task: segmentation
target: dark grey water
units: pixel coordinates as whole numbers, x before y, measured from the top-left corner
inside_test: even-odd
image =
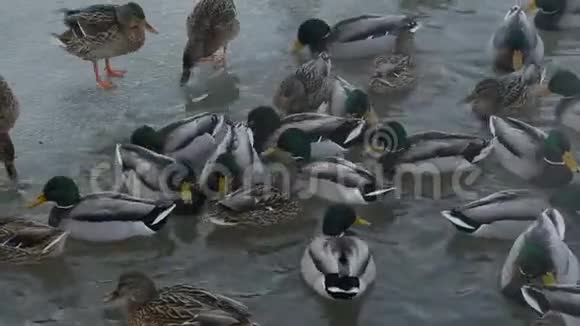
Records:
[[[491,74],[484,50],[492,31],[512,3],[504,0],[402,0],[398,1],[308,0],[236,0],[242,27],[240,35],[230,46],[229,75],[208,79],[210,68],[196,73],[192,94],[185,95],[178,86],[181,53],[185,40],[185,18],[193,6],[192,1],[141,1],[150,21],[161,33],[149,36],[146,44],[138,53],[114,60],[116,66],[130,71],[113,92],[96,89],[90,64],[69,56],[49,41],[49,33],[63,30],[56,8],[86,6],[91,1],[16,1],[0,0],[0,72],[12,84],[23,110],[12,135],[18,152],[17,166],[29,187],[22,196],[4,192],[0,194],[1,214],[31,214],[21,209],[23,200],[32,196],[51,175],[64,174],[74,177],[88,192],[90,172],[97,166],[107,169],[115,143],[125,140],[131,129],[144,123],[160,125],[200,110],[227,111],[241,120],[252,106],[270,102],[276,85],[295,64],[286,52],[300,21],[315,15],[332,21],[364,13],[413,13],[427,16],[417,38],[421,76],[418,88],[404,100],[375,102],[379,115],[403,121],[411,131],[429,129],[487,134],[467,108],[456,104],[480,78]],[[521,325],[531,314],[504,300],[497,290],[497,276],[511,243],[459,238],[438,212],[462,201],[460,197],[448,196],[441,200],[406,198],[361,208],[359,212],[374,224],[360,233],[372,246],[378,270],[376,286],[360,307],[336,306],[321,301],[301,283],[299,272],[299,259],[324,207],[318,201],[307,202],[311,222],[260,232],[220,232],[192,217],[175,219],[161,237],[102,246],[69,241],[65,258],[40,265],[0,269],[0,325],[28,325],[35,320],[55,319],[57,325],[118,325],[118,316],[104,311],[101,303],[103,294],[112,288],[122,270],[139,269],[155,276],[157,283],[167,285],[179,282],[196,283],[239,298],[249,305],[262,325],[316,325],[343,326],[366,325]],[[573,32],[544,34],[548,60],[580,72],[580,42]],[[491,161],[473,191],[479,196],[510,187],[523,186]],[[371,62],[362,62],[334,65],[342,76],[356,84],[366,84]],[[554,101],[547,100],[539,111],[530,113],[528,120],[543,127],[552,124]],[[185,105],[188,96],[195,96],[208,91],[210,96],[203,104]],[[44,220],[49,206],[34,211],[35,219]]]

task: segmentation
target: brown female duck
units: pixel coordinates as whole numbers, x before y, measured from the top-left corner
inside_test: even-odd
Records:
[[[98,60],[105,59],[105,71],[109,77],[123,77],[126,71],[112,69],[109,60],[111,58],[134,52],[141,48],[145,41],[145,29],[152,33],[158,33],[147,21],[142,7],[134,2],[130,2],[124,5],[99,4],[79,9],[63,9],[64,15],[64,23],[69,29],[61,34],[53,34],[66,51],[84,60],[92,61],[97,84],[106,89],[114,86],[110,81],[101,79],[98,68]]]
[[[14,165],[15,155],[14,145],[13,144],[9,132],[13,127],[19,115],[19,104],[11,89],[8,84],[2,76],[0,76],[0,159],[4,164],[8,175],[13,182],[17,182],[17,172]]]

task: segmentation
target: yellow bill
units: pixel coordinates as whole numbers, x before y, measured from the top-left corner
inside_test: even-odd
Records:
[[[116,290],[109,293],[103,298],[103,302],[105,303],[109,303],[117,299],[118,297],[118,293]]]
[[[293,53],[297,53],[301,51],[304,47],[304,43],[303,45],[299,40],[295,40],[291,47],[291,52]]]
[[[158,31],[151,25],[146,21],[145,22],[145,27],[147,31],[154,34],[158,34]]]
[[[512,62],[512,66],[513,64],[514,71],[516,71],[520,70],[523,66],[524,61],[523,54],[520,50],[515,50],[513,53]]]
[[[537,9],[537,5],[536,0],[530,0],[526,6],[524,7],[524,11],[527,13],[531,13],[533,11]]]
[[[548,286],[554,285],[556,284],[556,280],[554,275],[552,272],[548,272],[542,276],[542,281],[543,285]]]
[[[226,178],[223,176],[219,176],[218,179],[218,193],[221,194],[225,195],[226,193]]]
[[[574,172],[578,172],[578,164],[572,153],[570,151],[566,151],[562,157],[565,164],[570,170]]]
[[[379,123],[379,119],[377,115],[372,108],[370,110],[366,112],[363,116],[363,118],[370,126],[374,126],[378,124]]]
[[[365,219],[360,217],[356,217],[355,222],[355,224],[361,225],[365,225],[370,226],[371,224],[370,222]]]
[[[551,95],[552,93],[546,85],[539,85],[535,87],[533,91],[534,95],[538,96],[539,97],[546,97]]]
[[[181,186],[180,193],[181,199],[186,203],[191,203],[192,201],[192,187],[190,183],[188,182],[183,182]]]
[[[36,207],[48,201],[44,193],[40,193],[34,200],[26,204],[26,208],[31,208]]]

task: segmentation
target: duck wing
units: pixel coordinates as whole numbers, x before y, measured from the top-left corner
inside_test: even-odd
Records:
[[[309,246],[307,251],[315,266],[318,271],[325,275],[334,274],[341,276],[359,276],[363,274],[371,259],[371,255],[368,246],[361,240],[355,237],[349,236],[341,237],[318,237],[313,240]]]
[[[63,9],[64,17],[64,23],[74,34],[77,38],[95,37],[102,33],[106,33],[113,27],[118,25],[117,12],[117,5],[102,5],[95,5],[79,9]]]
[[[315,178],[330,181],[334,183],[338,183],[350,188],[353,188],[374,183],[374,177],[371,172],[347,160],[337,157],[332,157],[313,162],[303,167],[302,170],[308,175]]]
[[[83,197],[80,202],[71,209],[67,217],[78,221],[95,222],[120,221],[140,221],[152,226],[162,225],[168,216],[175,207],[174,203],[168,202],[154,201],[142,199],[119,193],[106,192],[91,194]]]
[[[164,140],[164,153],[171,153],[182,149],[192,142],[196,138],[204,134],[208,134],[216,137],[217,132],[225,125],[225,118],[223,115],[204,112],[191,117],[174,122],[162,128],[158,131],[158,135]]]
[[[389,34],[397,32],[401,28],[408,22],[409,17],[404,15],[370,15],[368,14],[343,20],[334,25],[331,32],[330,38],[334,41],[343,43],[364,40],[385,36]]]
[[[400,159],[402,163],[426,160],[433,158],[455,156],[463,156],[470,161],[474,160],[477,157],[490,145],[488,141],[475,136],[451,133],[447,133],[436,131],[430,131],[411,135],[408,139],[411,145],[409,149],[404,152]]]
[[[543,315],[549,311],[554,311],[580,317],[580,287],[577,285],[559,285],[538,287],[530,285],[522,286],[522,294],[527,304],[539,313]]]
[[[358,138],[364,131],[366,125],[365,121],[361,119],[349,118],[310,112],[287,115],[281,120],[282,127],[275,131],[270,138],[269,144],[275,144],[279,136],[286,130],[292,128],[300,129],[315,139],[322,137],[333,140],[337,133],[344,133],[347,137],[342,137],[349,141]],[[344,143],[348,143],[346,140]]]
[[[539,129],[514,118],[503,119],[493,115],[490,119],[490,128],[492,135],[496,138],[498,142],[511,152],[512,154],[522,158],[527,157],[531,157],[535,158],[537,152],[547,135],[546,133]]]

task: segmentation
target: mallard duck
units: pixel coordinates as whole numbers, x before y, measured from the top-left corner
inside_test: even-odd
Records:
[[[343,117],[348,117],[366,120],[368,125],[371,126],[378,124],[379,118],[376,113],[367,94],[359,88],[357,88],[340,76],[336,75],[334,78],[334,82],[331,97],[329,101],[324,103],[318,108],[317,112],[321,114],[328,114]]]
[[[549,95],[554,94],[562,97],[555,109],[556,113],[556,117],[558,121],[567,127],[580,132],[580,80],[574,72],[564,69],[557,69],[549,79],[549,82],[541,85],[540,93],[543,95]]]
[[[453,173],[461,169],[466,169],[480,162],[490,154],[493,148],[490,141],[476,136],[435,131],[422,132],[409,135],[403,125],[396,121],[390,121],[369,132],[365,144],[365,154],[379,161],[387,177],[393,178],[400,177],[405,173],[419,172],[415,176],[430,171],[432,167],[434,173]]]
[[[196,174],[187,162],[181,162],[166,156],[161,155],[142,147],[131,144],[117,144],[115,153],[117,166],[120,170],[121,182],[122,189],[128,194],[135,197],[153,200],[170,200],[177,204],[178,211],[191,213],[196,211],[203,205],[205,197],[198,189]]]
[[[556,129],[552,130],[548,133],[514,118],[503,119],[496,116],[491,116],[489,125],[493,136],[493,143],[495,155],[504,168],[526,180],[545,187],[553,187],[565,185],[573,179],[574,173],[579,171],[576,160],[571,152],[571,144],[567,135]]]
[[[15,149],[9,133],[18,118],[20,112],[19,103],[5,79],[0,74],[0,159],[4,164],[7,173],[12,182],[17,182],[18,176],[14,163],[15,159]]]
[[[544,30],[556,30],[570,28],[578,28],[580,25],[578,20],[580,19],[580,0],[529,0],[525,11],[529,13],[537,9],[534,19],[535,26]]]
[[[528,305],[541,315],[540,320],[544,321],[548,320],[554,322],[542,323],[537,323],[549,326],[570,326],[577,325],[580,320],[580,288],[576,285],[560,285],[542,286],[524,285],[521,290],[524,299]]]
[[[0,218],[0,263],[9,263],[16,264],[36,262],[46,258],[58,256],[62,254],[68,234],[67,232],[42,224],[36,222],[13,218]]]
[[[331,73],[331,63],[327,53],[321,52],[318,57],[303,64],[283,80],[275,93],[273,100],[274,105],[286,114],[298,113],[316,111],[324,102],[328,102],[332,94],[333,80]]]
[[[264,168],[260,159],[254,148],[254,137],[251,129],[243,123],[238,122],[229,128],[223,140],[212,155],[208,160],[201,173],[199,180],[199,184],[204,190],[208,190],[222,196],[234,191],[245,185],[252,185],[260,182],[263,178]]]
[[[108,192],[90,194],[81,197],[78,187],[72,179],[62,176],[57,176],[52,178],[47,182],[42,191],[27,207],[32,208],[48,201],[56,203],[49,214],[49,225],[68,231],[71,237],[76,239],[96,242],[117,241],[136,236],[150,236],[156,234],[166,223],[168,216],[176,206],[171,202],[158,202],[141,199],[118,193]]]
[[[289,129],[282,133],[276,145],[265,152],[265,157],[289,157],[299,160],[301,165],[298,176],[306,179],[307,189],[302,189],[307,194],[314,195],[333,202],[339,202],[351,204],[366,204],[374,201],[395,189],[391,187],[384,187],[378,181],[376,175],[364,167],[339,157],[328,157],[312,160],[311,148],[311,141],[303,130],[295,129]],[[281,164],[289,164],[283,159],[277,159]],[[290,154],[280,156],[279,152]]]
[[[240,29],[240,25],[237,19],[237,14],[236,7],[233,0],[202,0],[197,3],[192,12],[187,18],[187,26],[188,40],[183,53],[183,70],[180,83],[183,87],[190,79],[191,72],[197,62],[204,61],[214,61],[217,66],[225,66],[225,59],[228,43],[234,39],[238,34]],[[223,48],[223,55],[217,58],[213,55],[221,48]]]
[[[186,162],[193,167],[195,172],[199,174],[204,166],[207,159],[215,150],[222,141],[229,127],[227,119],[221,114],[204,112],[171,123],[156,130],[147,125],[142,126],[136,129],[132,134],[130,138],[131,143],[170,157],[179,161]]]
[[[440,212],[458,231],[479,237],[509,239],[514,239],[522,233],[532,222],[536,220],[539,214],[550,205],[546,199],[528,190],[520,189],[500,191],[458,207]],[[564,219],[558,212],[554,211],[554,218]]]
[[[532,64],[541,65],[544,57],[544,45],[542,40],[534,26],[528,19],[522,8],[516,5],[509,9],[502,22],[492,36],[490,43],[490,50],[492,54],[494,67],[497,71],[504,72],[512,72],[521,69],[524,65],[528,65]]]
[[[564,241],[566,227],[562,219],[557,216],[554,209],[547,209],[539,215],[536,221],[516,239],[505,261],[501,272],[500,283],[501,291],[507,296],[522,299],[520,288],[524,285],[539,282],[545,285],[564,284],[576,284],[579,279],[579,269],[577,259]]]
[[[292,47],[292,52],[299,54],[306,46],[310,56],[317,55],[321,52],[328,52],[333,59],[352,59],[375,56],[386,53],[394,48],[396,36],[409,25],[416,24],[416,18],[404,15],[364,15],[343,20],[331,27],[322,19],[308,19],[301,24],[297,33],[297,39]]]
[[[421,26],[415,21],[410,21],[400,32],[395,42],[395,46],[392,53],[382,54],[374,59],[374,71],[369,82],[369,90],[378,94],[394,94],[410,90],[416,84],[416,70],[414,40],[415,33]]]
[[[53,34],[60,46],[70,53],[84,60],[92,61],[97,84],[104,88],[110,88],[114,86],[110,81],[101,79],[97,61],[105,58],[105,71],[109,77],[123,77],[126,71],[113,69],[110,64],[110,58],[119,56],[134,52],[141,48],[145,41],[145,30],[154,33],[158,32],[147,21],[142,7],[134,2],[130,2],[124,5],[99,4],[79,9],[63,9],[64,15],[64,23],[68,30],[61,34]]]
[[[471,103],[473,112],[482,118],[488,119],[490,115],[495,115],[516,112],[536,105],[538,96],[542,94],[540,85],[543,83],[544,75],[537,65],[531,64],[518,71],[502,76],[494,78],[487,78],[479,82],[475,87],[470,95],[464,99],[464,103]]]
[[[279,114],[272,107],[266,106],[261,106],[254,109],[248,114],[247,121],[248,126],[252,129],[254,136],[254,147],[258,153],[262,153],[269,148],[276,145],[281,134],[288,129],[293,128],[299,129],[307,133],[310,138],[318,140],[322,138],[324,145],[333,145],[325,141],[328,140],[342,147],[350,145],[362,137],[368,124],[365,120],[347,117],[340,117],[326,114],[314,113],[304,113],[294,114],[281,118]]]
[[[126,308],[128,325],[137,326],[185,325],[208,326],[248,326],[257,325],[248,320],[251,316],[246,306],[239,302],[225,296],[213,293],[205,289],[183,284],[157,289],[153,281],[147,276],[140,272],[126,272],[121,275],[118,282],[117,288],[105,297],[105,303],[121,303]]]
[[[267,226],[284,223],[299,218],[303,212],[298,200],[291,198],[289,194],[283,192],[275,186],[269,186],[262,184],[258,184],[248,188],[242,188],[227,195],[222,199],[210,206],[209,221],[217,225],[226,226]]]
[[[368,221],[356,216],[354,209],[346,205],[338,204],[328,207],[325,213],[322,225],[322,234],[314,238],[307,247],[301,261],[301,272],[306,284],[322,297],[334,300],[350,300],[358,298],[365,294],[376,278],[376,267],[368,245],[362,240],[348,230],[353,224],[371,225]]]

